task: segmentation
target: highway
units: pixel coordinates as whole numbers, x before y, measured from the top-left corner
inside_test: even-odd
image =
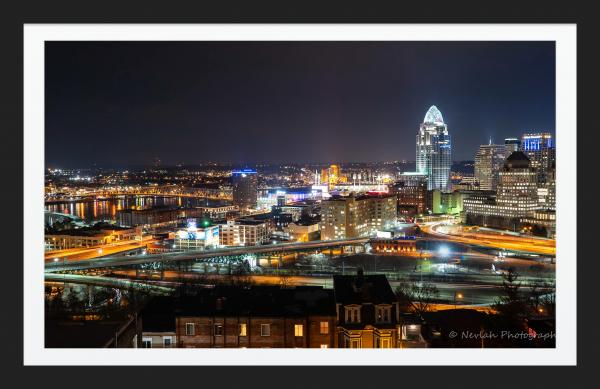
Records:
[[[132,250],[146,247],[146,245],[156,241],[156,240],[150,237],[144,237],[143,241],[130,241],[116,242],[111,244],[86,248],[77,248],[53,251],[45,252],[45,263],[55,262],[56,257],[60,260],[63,259],[67,262],[86,260],[112,255]]]
[[[500,293],[501,277],[497,282],[485,283],[455,282],[432,282],[439,290],[438,301],[454,305],[455,296],[461,296],[456,299],[457,306],[489,306],[495,302]],[[326,288],[333,288],[333,278],[329,276],[305,276],[257,275],[241,276],[257,285],[282,285],[287,287],[300,286],[320,286]],[[215,275],[205,275],[198,273],[166,271],[161,281],[162,285],[178,286],[185,279],[200,282],[204,281],[208,284],[220,281],[232,280],[231,276]],[[127,270],[118,270],[112,273],[119,278],[105,277],[97,277],[95,278],[131,281],[136,277],[135,271]],[[397,279],[387,278],[394,291],[400,283]],[[530,288],[524,285],[521,290],[525,291]],[[57,279],[60,279],[60,275],[56,274]],[[149,276],[148,280],[153,281]]]
[[[149,292],[156,294],[169,295],[175,291],[174,285],[168,286],[156,285],[151,283],[145,282],[122,278],[105,277],[84,275],[66,274],[45,273],[45,282],[65,283],[69,283],[117,288],[128,289],[132,289]]]
[[[504,235],[490,232],[488,233],[464,231],[461,226],[453,225],[447,225],[441,221],[434,223],[420,225],[421,230],[426,234],[430,235],[439,239],[443,239],[461,243],[500,249],[518,251],[526,253],[555,256],[556,254],[556,240],[508,235]]]
[[[213,250],[181,252],[132,256],[106,256],[83,261],[68,261],[64,264],[63,261],[53,261],[45,263],[46,272],[94,269],[119,266],[136,265],[151,262],[164,262],[181,261],[197,259],[210,258],[221,256],[234,256],[252,254],[271,253],[280,251],[282,252],[298,250],[298,251],[341,246],[356,244],[364,244],[368,242],[370,238],[356,238],[352,239],[348,239],[324,241],[284,243],[270,245],[237,247]]]

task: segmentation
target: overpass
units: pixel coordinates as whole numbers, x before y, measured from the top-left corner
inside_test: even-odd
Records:
[[[246,246],[211,250],[139,255],[135,256],[109,256],[82,261],[61,263],[62,262],[46,263],[45,268],[46,273],[53,272],[70,272],[98,270],[122,267],[149,266],[156,268],[164,268],[165,265],[174,264],[202,262],[208,259],[230,258],[235,257],[239,258],[250,255],[268,255],[277,256],[297,252],[316,250],[323,250],[350,247],[353,252],[356,246],[364,246],[369,243],[370,238],[359,238],[323,241],[284,243],[258,246]]]
[[[445,231],[443,227],[454,228],[453,224],[445,227],[444,223],[438,222],[439,223],[424,224],[420,226],[424,234],[437,239],[451,241],[475,247],[498,249],[502,251],[532,255],[556,256],[556,244],[554,240],[531,237],[486,233],[478,233],[468,232],[460,230],[457,232],[451,230]]]
[[[128,279],[107,277],[71,274],[45,273],[45,281],[48,282],[71,283],[124,289],[136,290],[146,292],[151,292],[156,294],[169,295],[176,289],[173,287],[169,287],[138,281]]]

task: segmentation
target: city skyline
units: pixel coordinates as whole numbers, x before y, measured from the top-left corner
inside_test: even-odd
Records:
[[[452,161],[473,160],[479,146],[493,138],[494,143],[529,132],[554,132],[554,42],[548,42],[148,42],[47,42],[46,47],[46,159],[48,167],[73,168],[151,165],[157,156],[166,167],[180,164],[193,165],[213,161],[245,164],[266,163],[307,163],[415,161],[414,138],[427,108],[434,104],[442,111],[453,140]],[[91,141],[95,135],[101,142]]]
[[[44,195],[44,297],[45,347],[174,348],[426,348],[555,347],[556,291],[556,140],[554,133],[554,43],[547,42],[49,42],[46,46],[46,165]],[[540,334],[528,339],[476,339],[456,333],[471,328],[477,331]],[[84,321],[79,334],[63,328]],[[448,322],[460,318],[460,327]]]

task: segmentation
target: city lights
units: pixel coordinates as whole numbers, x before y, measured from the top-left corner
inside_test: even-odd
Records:
[[[441,246],[438,250],[439,255],[442,256],[446,256],[450,255],[451,252],[449,247],[447,246]]]
[[[485,345],[478,339],[449,335],[464,329],[503,330],[510,326],[532,332],[554,331],[556,256],[556,144],[553,130],[514,132],[529,125],[544,128],[555,119],[554,107],[541,107],[531,85],[552,85],[549,71],[538,71],[533,57],[525,58],[534,80],[517,80],[524,49],[511,51],[505,41],[502,49],[519,57],[496,58],[484,47],[496,45],[487,41],[464,51],[454,42],[453,50],[416,40],[410,52],[390,41],[363,52],[357,42],[319,42],[338,49],[310,52],[311,42],[303,43],[302,56],[278,51],[289,43],[260,42],[250,51],[238,42],[218,43],[185,42],[164,53],[158,45],[150,68],[133,41],[117,57],[103,44],[46,67],[48,80],[64,72],[46,91],[58,101],[47,105],[47,146],[44,193],[45,337],[48,347],[87,346],[115,348],[390,348],[553,347],[553,342],[497,339]],[[442,72],[467,66],[477,71],[455,73],[457,89],[437,81],[450,78]],[[109,130],[116,135],[108,150],[93,138]],[[103,67],[85,57],[90,53],[120,60]],[[364,84],[391,85],[389,93],[364,93]],[[439,53],[446,55],[434,67],[419,53]],[[519,45],[541,45],[554,56],[554,43],[520,41]],[[62,42],[46,42],[47,61],[52,60],[52,46]],[[77,114],[76,120],[65,120],[64,106]],[[404,79],[418,81],[400,88],[392,84]],[[457,50],[463,54],[457,64],[448,64]],[[92,68],[82,72],[72,66],[83,63]],[[94,104],[79,104],[92,92]],[[255,81],[242,79],[249,73],[260,75]],[[135,74],[134,90],[128,81],[131,72]],[[158,100],[153,91],[169,92]],[[182,51],[188,44],[196,46],[194,51]],[[402,66],[408,58],[418,66]],[[505,67],[512,70],[499,82]],[[344,51],[355,44],[358,51]]]

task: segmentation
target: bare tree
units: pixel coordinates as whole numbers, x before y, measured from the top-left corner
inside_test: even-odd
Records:
[[[291,286],[291,278],[289,274],[285,273],[281,273],[279,276],[279,284],[282,288],[286,288]]]
[[[509,268],[506,274],[503,275],[503,283],[501,287],[501,295],[496,301],[493,306],[501,315],[513,320],[517,320],[529,311],[528,302],[521,292],[521,283],[518,281],[519,275],[514,268]]]
[[[412,308],[412,310],[421,316],[430,310],[431,306],[439,296],[439,290],[434,284],[425,282],[423,283],[412,281],[402,280],[396,289],[396,294],[400,302],[406,306]]]

